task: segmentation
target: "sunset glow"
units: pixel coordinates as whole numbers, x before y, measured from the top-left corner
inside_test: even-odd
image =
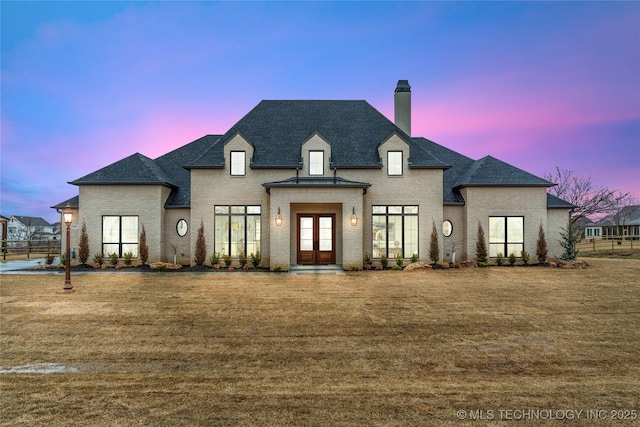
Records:
[[[490,155],[540,176],[561,167],[609,188],[630,192],[640,200],[640,25],[640,2],[492,2],[488,3],[426,2],[263,2],[51,2],[2,2],[1,213],[5,216],[18,215],[41,216],[51,222],[60,218],[49,207],[77,194],[78,188],[66,183],[136,152],[154,158],[207,134],[222,134],[263,99],[364,99],[393,121],[393,92],[398,79],[408,79],[412,87],[412,132],[476,159]]]

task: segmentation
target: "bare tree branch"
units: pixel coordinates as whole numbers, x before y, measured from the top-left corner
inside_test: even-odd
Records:
[[[556,174],[545,174],[544,178],[549,181],[558,185],[549,188],[550,193],[576,206],[571,213],[571,222],[574,223],[581,218],[586,218],[592,215],[602,215],[611,214],[617,212],[621,207],[620,203],[631,197],[629,193],[623,193],[618,190],[610,190],[606,187],[595,186],[592,182],[591,177],[585,178],[575,176],[572,171],[556,167]]]

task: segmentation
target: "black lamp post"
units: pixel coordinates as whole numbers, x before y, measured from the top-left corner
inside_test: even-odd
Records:
[[[68,202],[63,212],[63,218],[66,225],[66,234],[67,244],[66,248],[65,273],[65,282],[63,288],[66,291],[73,291],[70,275],[70,228],[72,221],[73,217],[73,213]]]

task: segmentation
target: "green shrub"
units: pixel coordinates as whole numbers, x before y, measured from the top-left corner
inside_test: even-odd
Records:
[[[239,258],[240,266],[243,267],[247,264],[247,258],[243,250],[239,254]]]
[[[46,265],[51,265],[53,262],[55,258],[55,255],[51,254],[47,254],[45,261]]]
[[[118,262],[118,254],[114,252],[114,253],[107,254],[109,258],[110,264],[115,266]]]
[[[100,253],[97,253],[93,258],[94,263],[100,265],[98,266],[102,266],[104,263],[104,254]],[[61,258],[62,260],[62,257]]]
[[[58,266],[58,267],[65,268],[66,266],[66,253],[65,255],[64,253],[60,255],[60,262]]]
[[[477,263],[478,267],[485,268],[483,267],[488,267],[488,263],[484,262],[479,262]]]
[[[525,266],[529,264],[529,261],[530,257],[529,253],[523,250],[521,252],[521,256],[523,264]]]
[[[412,253],[411,259],[410,257],[411,263],[415,263],[418,262],[419,259],[417,254],[415,252],[413,255]]]
[[[232,263],[232,259],[230,255],[229,254],[225,254],[224,256],[223,254],[224,263],[225,261],[225,266],[229,267]]]
[[[351,265],[350,267],[351,271],[360,271],[360,266],[356,265]]]
[[[274,266],[271,270],[273,272],[280,272],[282,271],[282,267],[279,265]]]
[[[254,268],[257,268],[260,263],[261,259],[260,251],[257,251],[255,254],[253,253],[250,254],[252,265],[253,263]]]
[[[124,264],[128,266],[130,266],[132,263],[133,258],[133,254],[132,252],[128,252],[124,254]]]
[[[383,268],[387,268],[388,263],[388,259],[384,253],[381,257],[380,262]]]
[[[509,263],[511,266],[515,265],[516,259],[516,257],[514,253],[511,253],[509,256]]]
[[[365,264],[371,266],[373,262],[370,254],[368,252],[366,253],[365,254],[365,259],[364,257],[365,263]]]
[[[500,251],[496,256],[496,262],[498,266],[502,266],[504,263],[504,258],[502,253]]]
[[[220,263],[220,254],[217,252],[215,252],[211,255],[210,260],[210,264],[213,266]]]
[[[402,267],[398,265],[394,265],[392,268],[392,270],[402,270]]]
[[[401,268],[402,268],[404,261],[404,260],[401,254],[397,253],[395,256],[396,265]]]

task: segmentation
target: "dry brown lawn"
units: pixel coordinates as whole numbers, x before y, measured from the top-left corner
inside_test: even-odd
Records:
[[[72,276],[75,293],[62,293],[63,275],[0,275],[1,342],[0,359],[0,417],[2,425],[165,426],[194,425],[462,425],[507,424],[520,417],[581,417],[561,423],[571,425],[633,425],[637,421],[615,421],[611,417],[640,410],[640,261],[593,259],[584,271],[532,267],[445,270],[413,272],[351,272],[344,276],[228,273],[149,273],[99,272]],[[526,425],[559,425],[560,421],[532,419]],[[62,372],[42,373],[45,367]]]

